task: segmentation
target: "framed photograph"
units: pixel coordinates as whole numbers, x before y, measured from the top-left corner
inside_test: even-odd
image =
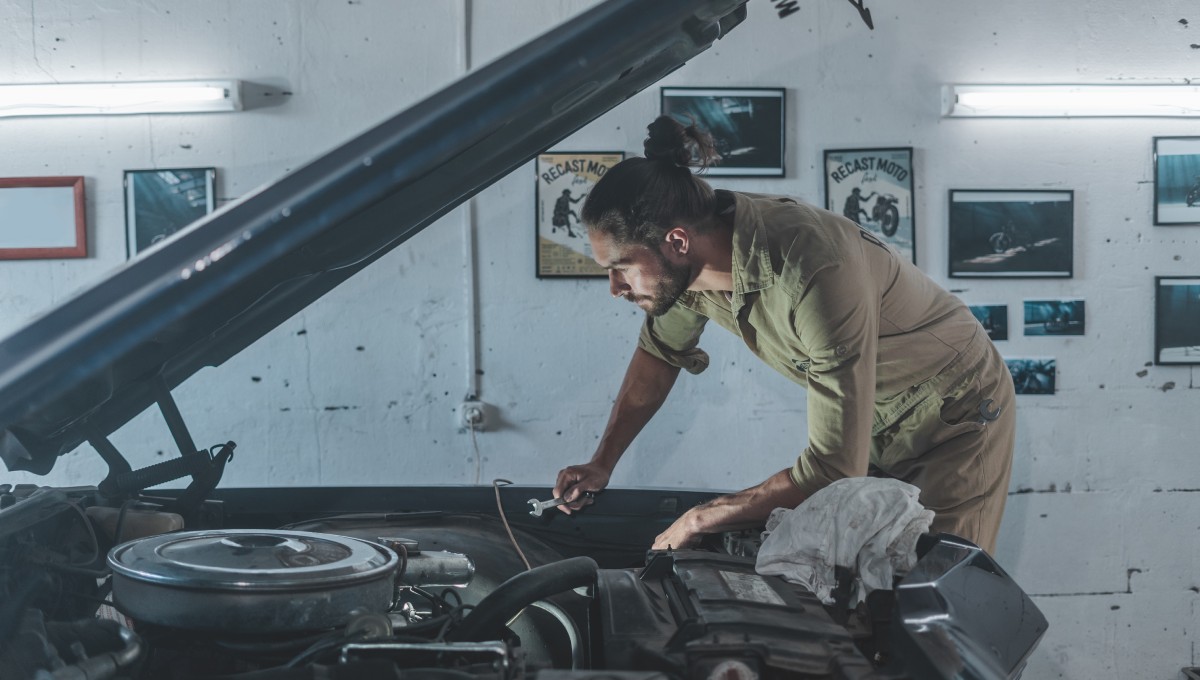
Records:
[[[550,152],[539,155],[536,160],[536,197],[535,202],[536,274],[538,278],[583,277],[607,277],[607,272],[594,261],[586,229],[579,216],[583,202],[593,186],[612,167],[625,158],[623,152]]]
[[[1161,365],[1200,365],[1200,276],[1192,277],[1155,277],[1156,298],[1155,307],[1155,363]]]
[[[84,178],[77,176],[62,177],[0,178],[0,259],[37,259],[82,258],[87,256]]]
[[[1080,299],[1071,300],[1025,300],[1024,305],[1024,336],[1082,336],[1085,332],[1085,301]]]
[[[949,276],[961,278],[1007,277],[1012,278],[1071,278],[1073,274],[1073,190],[950,190],[949,198]]]
[[[1056,372],[1056,360],[1052,358],[1017,358],[1011,359],[1005,358],[1005,362],[1013,379],[1016,395],[1051,395],[1055,394]]]
[[[1154,137],[1154,225],[1200,225],[1200,137]]]
[[[785,88],[700,88],[662,87],[661,92],[661,113],[671,116],[685,125],[695,124],[712,134],[721,159],[718,164],[703,171],[707,176],[785,177]]]
[[[915,263],[916,251],[913,198],[914,180],[912,166],[913,152],[911,147],[904,148],[825,150],[824,155],[826,209],[838,212],[872,232],[899,250]]]
[[[1003,341],[1008,339],[1008,306],[1001,304],[981,304],[968,306],[971,312],[981,324],[992,341]]]
[[[215,168],[187,168],[180,169],[138,170],[126,171],[124,175],[127,257],[131,257],[166,238],[213,211],[215,207]]]

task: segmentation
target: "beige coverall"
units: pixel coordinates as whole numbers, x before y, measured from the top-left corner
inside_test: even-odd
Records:
[[[792,480],[807,496],[839,478],[877,474],[903,479],[921,489],[920,501],[937,514],[932,529],[964,537],[993,552],[1007,494],[1014,440],[1016,406],[1012,379],[1001,357],[968,308],[890,247],[842,216],[785,198],[718,191],[718,201],[734,206],[733,293],[686,291],[665,315],[646,318],[638,343],[645,351],[694,374],[705,370],[710,358],[697,344],[708,318],[741,337],[753,353],[775,369],[808,389],[807,405],[809,442],[791,470]]]

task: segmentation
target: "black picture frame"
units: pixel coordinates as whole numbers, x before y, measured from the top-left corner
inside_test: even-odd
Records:
[[[660,110],[663,115],[670,115],[685,125],[695,124],[711,133],[722,158],[719,163],[702,171],[707,176],[740,177],[786,177],[786,88],[661,87],[660,92]]]
[[[213,167],[172,168],[125,171],[123,180],[125,208],[127,258],[131,258],[139,252],[163,240],[213,211],[216,203],[215,191],[216,171]]]
[[[951,278],[1073,278],[1074,190],[974,189],[950,189],[949,194],[948,273]]]
[[[1200,365],[1200,275],[1194,276],[1155,276],[1154,361],[1156,365]]]
[[[1153,138],[1154,189],[1154,226],[1189,226],[1200,225],[1200,137],[1179,137],[1162,136]]]
[[[1028,336],[1056,337],[1071,336],[1084,336],[1086,331],[1086,302],[1082,299],[1055,299],[1039,298],[1024,300],[1023,305],[1023,335]]]
[[[824,151],[824,184],[827,209],[844,215],[897,249],[915,263],[917,255],[914,192],[913,147],[888,147],[883,148],[834,149]]]
[[[537,278],[607,278],[607,271],[594,261],[586,228],[579,216],[584,199],[598,180],[612,167],[624,159],[625,153],[618,151],[548,151],[537,156],[534,163],[535,175],[535,274]]]
[[[1057,362],[1055,358],[1043,357],[1030,357],[1028,358],[1004,358],[1005,363],[1013,379],[1016,395],[1054,395],[1056,391]]]

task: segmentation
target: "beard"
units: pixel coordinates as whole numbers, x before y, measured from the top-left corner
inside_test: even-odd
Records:
[[[658,317],[666,313],[674,304],[677,298],[686,290],[692,279],[690,266],[684,265],[674,265],[660,252],[654,250],[663,272],[656,283],[652,294],[644,296],[626,297],[631,301],[637,303],[651,316]],[[641,302],[649,302],[648,306],[642,305]]]

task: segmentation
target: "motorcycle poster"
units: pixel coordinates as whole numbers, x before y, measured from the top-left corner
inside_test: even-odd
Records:
[[[950,190],[949,213],[949,276],[960,278],[1008,277],[1013,278],[1071,278],[1073,274],[1073,190]]]
[[[1024,300],[1024,336],[1081,336],[1085,334],[1086,308],[1085,301],[1081,299],[1069,300]]]
[[[1155,364],[1200,365],[1200,277],[1194,276],[1156,276],[1155,321]]]
[[[539,155],[536,160],[535,230],[536,234],[536,274],[537,278],[558,277],[605,277],[608,273],[594,261],[586,228],[579,216],[585,199],[591,189],[608,170],[625,158],[623,152],[552,152]]]
[[[674,118],[685,126],[695,124],[709,133],[721,158],[717,164],[696,172],[712,177],[785,177],[785,88],[711,88],[663,87],[660,91],[661,113]]]
[[[881,238],[916,263],[916,252],[913,195],[912,148],[825,150],[825,175],[826,209],[840,213]]]
[[[1200,137],[1156,137],[1154,141],[1155,197],[1154,225],[1200,225]]]
[[[971,312],[981,324],[992,342],[1008,340],[1008,306],[1004,304],[976,304],[968,306]]]
[[[1055,358],[1006,358],[1004,360],[1012,377],[1016,394],[1021,395],[1055,395],[1057,367]]]

